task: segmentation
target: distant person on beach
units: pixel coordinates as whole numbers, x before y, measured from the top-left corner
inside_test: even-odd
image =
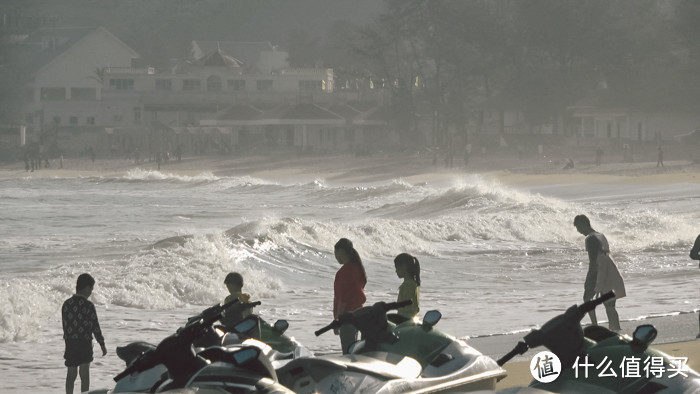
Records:
[[[396,273],[399,278],[403,279],[403,283],[399,287],[397,302],[411,300],[412,304],[398,309],[398,315],[406,319],[411,319],[417,315],[419,311],[420,279],[420,265],[417,258],[407,253],[401,253],[395,257],[394,261]]]
[[[241,274],[236,272],[230,272],[225,278],[224,283],[230,294],[224,299],[224,304],[228,303],[236,299],[241,303],[246,303],[251,302],[251,295],[243,292],[242,288],[244,284],[243,278]],[[253,313],[253,308],[241,308],[240,305],[234,304],[225,311],[224,311],[221,322],[228,331],[245,318]]]
[[[180,162],[182,158],[183,146],[181,143],[177,145],[175,154],[176,154],[177,161]]]
[[[364,288],[367,282],[366,272],[359,254],[349,239],[342,238],[334,245],[334,254],[337,261],[342,267],[337,272],[335,276],[334,285],[333,315],[336,320],[344,313],[352,311],[362,307],[366,299]],[[335,334],[340,336],[341,345],[343,354],[349,353],[349,346],[357,340],[358,334],[357,328],[351,325],[344,325],[334,331]]]
[[[656,167],[660,167],[658,166],[664,167],[663,160],[663,151],[661,146],[659,146],[658,149],[658,154],[657,163]]]
[[[689,257],[694,260],[700,260],[700,235],[698,235],[691,250],[690,251]],[[700,330],[698,334],[695,338],[700,338]],[[700,324],[700,314],[699,316],[699,326]],[[700,267],[700,262],[699,264],[699,269]]]
[[[563,168],[564,170],[571,169],[575,167],[573,160],[570,158],[568,158],[564,167]]]
[[[589,265],[584,287],[584,302],[591,300],[596,294],[605,293],[611,290],[615,292],[616,297],[604,303],[605,308],[609,323],[610,330],[615,331],[621,331],[618,313],[615,308],[616,300],[624,297],[626,293],[623,279],[618,270],[613,260],[609,255],[609,245],[605,236],[592,228],[588,217],[584,215],[577,215],[573,223],[579,233],[586,236],[585,241],[585,245],[589,258]],[[595,310],[589,312],[589,316],[593,325],[597,325],[597,320]]]
[[[88,300],[94,288],[95,280],[91,275],[84,273],[77,278],[76,293],[62,304],[62,314],[63,336],[65,343],[65,350],[64,357],[67,370],[65,389],[67,394],[73,394],[74,384],[79,372],[81,383],[81,392],[88,391],[90,383],[89,372],[89,367],[93,359],[92,340],[93,334],[101,348],[103,357],[107,351],[94,304]]]

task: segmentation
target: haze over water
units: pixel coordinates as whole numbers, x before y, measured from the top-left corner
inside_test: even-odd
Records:
[[[573,216],[585,212],[595,228],[605,234],[626,281],[628,296],[617,303],[622,321],[648,316],[696,311],[699,306],[697,264],[686,257],[697,232],[700,185],[687,183],[664,185],[606,185],[574,184],[515,188],[476,175],[455,176],[452,180],[412,184],[399,179],[368,184],[342,184],[316,180],[274,182],[250,177],[220,177],[205,173],[192,177],[137,170],[122,177],[0,179],[0,305],[0,371],[3,389],[12,392],[28,387],[40,392],[54,392],[63,388],[65,374],[60,306],[74,291],[76,276],[88,271],[98,280],[93,295],[109,352],[106,357],[96,356],[91,368],[91,388],[112,387],[112,377],[124,368],[113,349],[136,340],[157,343],[199,311],[222,300],[227,293],[222,281],[229,271],[240,271],[246,279],[244,290],[263,303],[257,310],[266,320],[287,319],[290,323],[289,333],[318,353],[338,351],[339,341],[332,333],[316,338],[312,332],[331,321],[333,277],[338,267],[331,250],[341,236],[351,239],[363,258],[369,281],[366,288],[368,303],[395,300],[399,283],[392,261],[396,253],[409,252],[421,261],[421,313],[437,308],[444,314],[438,328],[455,336],[480,336],[526,331],[581,301],[587,261],[582,238],[572,226]],[[157,241],[192,234],[183,245]]]

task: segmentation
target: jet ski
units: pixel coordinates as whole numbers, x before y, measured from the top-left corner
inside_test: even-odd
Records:
[[[540,328],[530,332],[515,346],[513,350],[497,361],[502,366],[518,354],[523,354],[528,350],[543,346],[552,353],[560,363],[560,369],[547,368],[547,373],[558,374],[551,379],[533,379],[528,388],[518,387],[501,390],[497,393],[598,393],[602,394],[613,393],[700,393],[700,374],[682,363],[683,357],[672,357],[649,346],[657,336],[656,327],[648,324],[638,326],[631,337],[613,332],[601,326],[589,326],[582,330],[581,321],[586,314],[597,306],[616,296],[612,290],[598,298],[584,303],[579,306],[573,305],[562,314],[551,319]]]
[[[89,393],[132,393],[136,392],[205,393],[239,392],[264,393],[293,393],[278,383],[275,370],[265,352],[270,347],[252,338],[237,345],[221,346],[211,346],[196,352],[194,342],[206,337],[216,330],[212,325],[221,318],[222,312],[238,301],[234,300],[226,304],[215,306],[206,310],[205,316],[198,319],[191,319],[174,334],[161,341],[155,348],[146,343],[135,343],[118,350],[119,356],[125,358],[128,366],[114,378],[116,385],[112,390],[96,390]],[[247,320],[239,329],[243,331],[251,330],[251,320]],[[142,348],[144,351],[136,355]]]
[[[387,318],[387,311],[411,304],[407,302],[389,303],[380,302],[342,315],[330,324],[316,332],[317,336],[346,324],[354,325],[361,333],[363,339],[350,346],[350,355],[327,355],[316,357],[304,357],[292,360],[277,370],[278,382],[298,393],[423,393],[439,391],[467,391],[495,389],[496,382],[506,376],[506,372],[492,359],[482,354],[464,341],[433,328],[442,317],[438,310],[428,311],[422,321],[414,319],[395,324]]]

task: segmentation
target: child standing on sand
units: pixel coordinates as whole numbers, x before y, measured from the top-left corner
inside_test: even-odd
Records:
[[[420,265],[417,258],[407,253],[400,253],[394,260],[397,277],[404,279],[403,283],[399,287],[397,302],[411,300],[412,304],[398,309],[398,314],[406,319],[411,319],[417,315],[419,311],[420,275]]]

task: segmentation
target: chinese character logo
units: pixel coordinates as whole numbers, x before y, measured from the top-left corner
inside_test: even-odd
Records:
[[[548,383],[554,381],[561,374],[561,363],[558,357],[554,353],[547,351],[542,351],[534,356],[530,364],[530,371],[533,377],[538,381],[544,383]]]

